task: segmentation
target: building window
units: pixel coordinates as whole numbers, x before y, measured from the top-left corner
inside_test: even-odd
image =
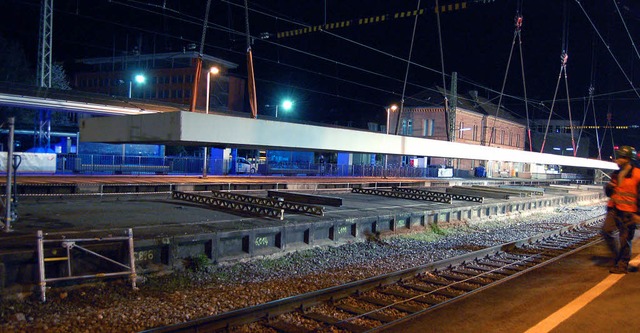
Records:
[[[517,134],[516,137],[516,146],[519,147],[520,147],[520,134]]]
[[[504,145],[505,144],[506,132],[505,130],[501,130],[500,144]]]
[[[478,125],[473,125],[473,129],[472,138],[474,141],[478,141]]]
[[[489,143],[496,143],[496,139],[497,133],[496,135],[496,130],[497,129],[493,128],[491,130],[491,142]]]
[[[412,121],[413,120],[409,119],[407,121],[407,131],[406,135],[410,135],[412,136],[413,134],[413,130]]]
[[[434,119],[426,119],[425,121],[426,125],[426,127],[425,125],[426,131],[425,136],[433,136],[434,134]]]

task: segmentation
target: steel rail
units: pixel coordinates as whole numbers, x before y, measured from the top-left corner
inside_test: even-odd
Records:
[[[594,238],[597,232],[588,229],[594,224],[603,220],[603,215],[585,221],[516,241],[503,244],[468,253],[460,256],[370,278],[261,304],[187,322],[145,330],[144,333],[172,332],[213,332],[263,320],[268,320],[267,326],[276,327],[280,325],[282,330],[287,331],[284,327],[292,325],[272,320],[279,315],[296,311],[305,311],[314,306],[329,302],[333,302],[379,288],[395,284],[403,284],[428,272],[448,274],[458,266],[463,268],[474,267],[484,270],[473,276],[464,277],[457,281],[414,295],[410,300],[416,300],[435,293],[447,294],[446,290],[466,288],[457,286],[466,283],[475,283],[480,278],[486,278],[494,281],[483,286],[472,288],[450,299],[432,304],[425,309],[411,311],[410,307],[403,307],[410,313],[405,316],[365,330],[373,332],[405,321],[413,317],[446,305],[490,287],[497,285],[521,275],[531,270],[545,265],[600,241],[591,241],[585,243],[585,239]],[[380,311],[394,306],[402,308],[402,304],[390,303],[372,311],[358,314],[350,318],[331,322],[330,318],[323,318],[321,314],[306,314],[307,318],[314,317],[319,321],[327,320],[326,325],[339,327],[351,331],[360,331],[363,327],[351,323],[352,320],[377,313],[377,318],[384,318]],[[582,242],[579,246],[561,251],[562,247],[534,251],[530,250],[543,240],[553,240],[554,237],[575,241],[572,245]],[[524,263],[525,269],[519,269],[514,266],[518,263]],[[525,257],[518,260],[506,260],[510,257]],[[583,235],[575,236],[570,234],[565,235],[568,231]],[[493,256],[496,263],[491,263]],[[295,326],[293,329],[304,329]]]

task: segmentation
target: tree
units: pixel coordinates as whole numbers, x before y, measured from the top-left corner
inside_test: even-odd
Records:
[[[63,66],[59,63],[55,63],[52,67],[52,88],[64,90],[71,90],[70,84]]]

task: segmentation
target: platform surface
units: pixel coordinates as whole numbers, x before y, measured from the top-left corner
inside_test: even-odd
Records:
[[[461,300],[384,331],[388,333],[461,332],[522,332],[533,333],[554,332],[561,333],[616,332],[640,332],[640,323],[636,315],[640,305],[640,273],[632,272],[625,274],[610,274],[611,256],[603,242],[497,286]],[[635,267],[640,263],[640,240],[638,231],[634,240],[632,262]]]

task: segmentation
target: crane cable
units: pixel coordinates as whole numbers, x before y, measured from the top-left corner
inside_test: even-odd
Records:
[[[586,122],[586,119],[590,105],[593,111],[595,132],[596,136],[596,141],[598,149],[598,159],[601,160],[602,159],[600,146],[600,142],[595,106],[594,95],[595,89],[594,85],[595,79],[595,65],[596,61],[595,50],[595,34],[592,41],[592,49],[591,70],[590,85],[588,91],[589,97],[585,108],[582,126],[580,133],[578,137],[578,149],[582,135],[584,126]]]
[[[442,9],[439,5],[439,1],[436,0],[436,14],[438,31],[439,43],[439,47],[441,62],[441,69],[443,85],[444,105],[445,123],[447,130],[447,141],[451,141],[452,139],[450,136],[451,134],[449,130],[452,124],[449,124],[450,120],[449,113],[448,97],[446,85],[446,78],[444,64],[443,47],[442,38],[440,17],[440,13]],[[452,125],[455,127],[455,124]]]
[[[532,152],[531,133],[529,118],[529,114],[526,90],[526,81],[525,77],[522,45],[521,28],[522,30],[523,16],[521,15],[522,9],[522,0],[519,0],[515,20],[515,27],[514,34],[507,64],[501,90],[499,95],[499,99],[495,114],[493,118],[493,123],[491,127],[489,139],[485,144],[490,145],[494,138],[495,126],[499,112],[502,106],[502,101],[512,58],[515,44],[517,37],[519,44],[519,51],[523,86],[524,92],[524,98],[527,122],[527,127],[530,149]]]
[[[524,100],[526,117],[527,125],[527,133],[529,141],[529,145],[530,151],[533,151],[532,146],[531,130],[529,114],[529,106],[527,95],[526,79],[525,78],[524,64],[522,46],[522,41],[520,32],[518,33],[519,39],[519,47],[520,55],[521,71],[523,86]]]
[[[567,105],[569,118],[569,123],[573,124],[572,120],[571,103],[569,95],[567,70],[566,70],[568,59],[568,25],[569,25],[567,4],[565,0],[564,5],[564,20],[562,42],[562,52],[560,57],[561,61],[561,66],[550,111],[540,152],[543,153],[553,112],[561,79],[564,76]],[[577,152],[574,136],[573,126],[570,126],[571,140],[574,158],[576,156]]]
[[[403,85],[403,89],[401,97],[401,101],[399,110],[397,118],[395,131],[394,134],[398,135],[398,131],[401,117],[403,110],[405,100],[404,100],[406,89],[408,77],[411,61],[412,54],[415,38],[416,29],[417,25],[418,17],[416,14],[414,21],[411,43],[408,56],[407,65],[405,73],[405,77]],[[418,0],[417,7],[418,11],[420,7],[421,0]],[[436,0],[436,7],[438,1]]]
[[[608,105],[607,118],[607,123],[603,132],[603,138],[601,144],[597,149],[601,150],[605,140],[607,128],[609,129],[609,132],[611,136],[611,140],[612,148],[615,152],[615,145],[613,135],[613,131],[611,123],[612,114],[611,113],[611,104]]]
[[[257,117],[258,110],[254,68],[253,63],[253,58],[251,44],[251,37],[249,27],[249,18],[248,1],[244,0],[245,18],[246,40],[247,49],[246,53],[247,61],[248,86],[249,102],[251,110],[251,117],[256,120]]]

